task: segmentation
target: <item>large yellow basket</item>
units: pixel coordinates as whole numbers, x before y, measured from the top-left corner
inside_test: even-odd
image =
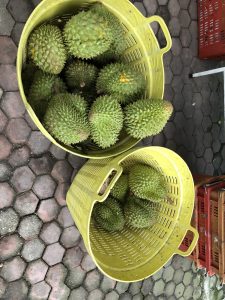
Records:
[[[141,280],[155,273],[175,254],[179,254],[183,256],[190,255],[194,248],[198,239],[198,233],[190,224],[194,206],[194,200],[195,194],[192,176],[185,162],[174,152],[165,148],[159,147],[147,147],[130,150],[122,154],[116,158],[110,158],[98,161],[94,160],[90,160],[84,165],[75,178],[67,194],[67,204],[75,222],[83,237],[86,248],[100,270],[105,274],[115,280],[129,282]],[[121,232],[109,233],[101,229],[94,226],[92,215],[93,207],[97,201],[101,202],[105,200],[124,169],[129,167],[136,162],[144,163],[154,167],[163,174],[168,184],[168,199],[161,204],[158,222],[148,229],[133,229],[126,227]],[[188,230],[193,233],[193,241],[189,248],[184,252],[178,249]],[[112,178],[103,195],[101,193],[102,187],[107,182],[107,178]]]
[[[164,79],[163,56],[171,47],[171,38],[166,25],[163,20],[158,16],[154,16],[146,18],[127,0],[43,0],[35,9],[29,18],[23,30],[18,48],[17,65],[17,72],[19,89],[26,108],[32,119],[42,133],[53,143],[65,150],[76,155],[89,158],[105,158],[117,155],[131,148],[139,141],[126,135],[122,137],[116,145],[106,150],[101,150],[91,146],[85,149],[68,147],[58,142],[48,133],[39,120],[32,109],[27,100],[24,92],[21,74],[23,66],[26,61],[26,47],[28,38],[33,29],[37,26],[51,19],[59,20],[58,16],[67,17],[80,9],[88,6],[96,2],[101,2],[121,20],[126,33],[125,37],[126,49],[122,57],[123,60],[132,64],[134,68],[142,72],[146,79],[146,97],[151,97],[162,98],[164,93]],[[161,49],[149,24],[153,22],[157,22],[164,33],[167,43],[166,47]]]

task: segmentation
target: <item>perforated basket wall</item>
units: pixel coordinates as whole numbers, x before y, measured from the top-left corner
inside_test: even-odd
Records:
[[[87,250],[103,273],[119,281],[138,281],[153,274],[159,269],[176,253],[186,256],[192,252],[198,238],[198,234],[195,229],[190,226],[194,203],[194,186],[191,173],[183,160],[175,153],[165,148],[157,147],[147,147],[131,150],[125,153],[116,158],[97,161],[91,160],[86,163],[75,178],[67,194],[67,204],[77,226],[82,234]],[[144,163],[154,167],[163,174],[168,184],[168,198],[160,206],[160,211],[158,221],[155,225],[147,229],[133,229],[126,226],[122,232],[109,233],[99,228],[95,227],[92,218],[92,212],[94,204],[98,201],[104,201],[107,197],[111,189],[123,171],[130,167],[133,164],[139,162]],[[188,230],[192,231],[194,235],[192,242],[188,249],[184,252],[178,249],[181,243]],[[99,192],[111,173],[112,179],[103,195]]]
[[[73,14],[82,8],[85,8],[95,2],[101,2],[113,13],[120,19],[126,32],[124,42],[126,45],[126,49],[122,57],[123,60],[131,65],[137,70],[142,72],[146,81],[146,88],[145,97],[151,97],[162,98],[164,91],[164,79],[163,54],[171,48],[171,38],[167,28],[163,20],[157,16],[146,18],[131,4],[129,0],[101,0],[97,1],[91,0],[43,0],[36,8],[28,20],[23,30],[18,48],[17,65],[17,72],[19,89],[25,105],[32,119],[41,131],[50,141],[67,151],[80,156],[91,158],[104,158],[117,155],[133,147],[139,141],[124,134],[116,145],[106,150],[102,150],[93,145],[86,145],[85,148],[75,147],[68,147],[58,142],[48,133],[34,113],[26,98],[21,77],[22,68],[26,60],[26,47],[28,38],[33,29],[39,25],[52,19],[61,21],[69,15]],[[149,24],[153,22],[158,22],[165,36],[167,43],[165,48],[161,49],[153,32]]]

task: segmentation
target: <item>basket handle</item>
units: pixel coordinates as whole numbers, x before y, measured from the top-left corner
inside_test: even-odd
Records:
[[[193,239],[189,247],[186,251],[183,251],[179,249],[176,250],[176,254],[178,254],[182,256],[189,256],[193,251],[197,243],[199,236],[198,231],[194,228],[191,226],[187,229],[186,234],[187,232],[187,231],[191,231],[193,234]]]
[[[162,31],[163,31],[166,41],[167,45],[163,48],[161,48],[162,55],[163,54],[164,54],[170,50],[172,46],[172,41],[171,36],[168,29],[167,24],[166,26],[165,21],[159,16],[156,15],[146,18],[146,22],[149,24],[153,22],[157,22],[160,26]]]

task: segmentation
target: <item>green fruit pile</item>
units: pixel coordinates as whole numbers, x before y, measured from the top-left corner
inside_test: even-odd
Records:
[[[93,216],[96,224],[100,227],[110,232],[121,231],[125,225],[135,228],[148,228],[157,222],[159,209],[159,203],[167,199],[167,184],[162,174],[151,166],[138,163],[129,168],[128,174],[123,173],[111,190],[109,197],[102,203],[95,204],[93,211]]]
[[[173,109],[170,103],[161,99],[145,99],[144,94],[146,84],[144,76],[132,64],[123,62],[123,54],[127,47],[124,30],[120,20],[102,4],[96,3],[87,10],[79,12],[66,20],[62,20],[60,28],[52,22],[43,24],[33,30],[29,37],[27,47],[28,59],[26,63],[27,67],[23,72],[23,79],[24,89],[29,102],[37,116],[51,135],[58,141],[65,145],[74,147],[77,143],[82,147],[93,142],[99,149],[106,149],[116,144],[125,133],[135,138],[139,139],[158,134],[163,128],[171,115]]]

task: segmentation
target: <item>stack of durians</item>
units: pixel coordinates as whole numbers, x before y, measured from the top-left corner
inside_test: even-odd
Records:
[[[73,146],[88,141],[94,142],[101,149],[105,149],[115,144],[124,132],[135,138],[139,139],[158,134],[163,129],[173,110],[172,105],[167,101],[160,99],[144,99],[145,81],[144,76],[129,64],[124,63],[121,59],[126,47],[123,28],[120,20],[106,9],[101,3],[92,5],[87,11],[79,12],[66,21],[61,28],[50,23],[46,23],[34,29],[28,40],[28,57],[27,66],[24,71],[23,76],[24,85],[28,100],[34,111],[50,134],[57,140],[63,144]]]

